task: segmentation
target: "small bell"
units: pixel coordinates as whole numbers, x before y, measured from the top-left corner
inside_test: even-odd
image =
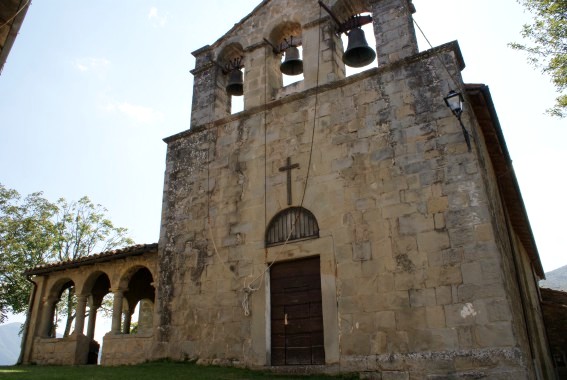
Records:
[[[285,50],[285,57],[284,62],[281,62],[280,69],[283,74],[292,76],[294,75],[298,75],[303,73],[303,63],[300,57],[299,48],[291,46]]]
[[[230,96],[243,96],[243,74],[241,70],[236,68],[229,72],[228,77],[228,82],[226,88],[227,94]]]
[[[354,28],[348,34],[348,43],[347,48],[343,55],[342,59],[345,64],[351,67],[355,67],[356,68],[365,66],[371,63],[376,58],[376,54],[372,48],[370,48],[366,40],[364,32],[361,28]]]

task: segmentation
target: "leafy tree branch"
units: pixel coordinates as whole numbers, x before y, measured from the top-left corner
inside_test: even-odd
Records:
[[[563,0],[518,0],[528,11],[534,15],[533,23],[524,25],[521,34],[524,39],[529,41],[529,44],[512,43],[508,44],[513,48],[527,53],[529,62],[536,67],[540,68],[544,74],[549,75],[558,93],[555,105],[547,111],[550,115],[563,118],[567,115],[567,63],[567,1]]]
[[[107,209],[100,205],[93,203],[87,196],[73,202],[69,202],[62,198],[53,203],[44,198],[41,192],[33,193],[22,199],[19,193],[0,184],[0,323],[4,322],[8,312],[19,313],[26,310],[31,286],[23,274],[24,271],[48,262],[75,260],[92,254],[122,247],[133,244],[133,240],[128,237],[126,228],[115,227],[107,216]],[[73,291],[67,293],[58,309],[58,316],[67,316],[66,329],[67,334],[74,317],[75,296]]]

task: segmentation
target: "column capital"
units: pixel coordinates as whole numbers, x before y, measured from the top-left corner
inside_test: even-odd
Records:
[[[110,288],[109,291],[114,294],[122,294],[129,290],[127,289],[129,288],[121,288],[117,287],[119,288]]]
[[[55,302],[59,301],[59,298],[55,296],[51,295],[42,298],[42,303],[47,304],[55,303]]]

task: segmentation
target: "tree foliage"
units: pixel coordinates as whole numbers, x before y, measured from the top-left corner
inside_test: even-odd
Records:
[[[554,116],[561,117],[567,116],[567,75],[567,0],[518,0],[526,9],[534,15],[533,23],[524,25],[521,34],[524,39],[531,40],[529,45],[514,43],[510,44],[511,48],[527,52],[529,61],[533,65],[542,69],[544,73],[550,76],[559,94],[553,107],[548,109],[548,113]]]
[[[24,270],[34,267],[53,258],[51,249],[56,239],[55,226],[53,222],[53,217],[57,211],[57,206],[42,198],[41,193],[32,193],[22,200],[19,194],[14,190],[8,189],[0,184],[0,323],[4,321],[7,311],[19,313],[27,309],[27,297],[31,285],[22,274]]]
[[[18,192],[7,188],[0,184],[0,323],[4,321],[8,312],[19,313],[27,310],[31,284],[22,273],[36,266],[47,262],[74,260],[94,253],[122,247],[134,243],[127,235],[127,229],[114,226],[106,215],[107,210],[100,205],[95,205],[87,196],[73,202],[68,202],[62,198],[53,203],[42,197],[42,193],[34,193],[22,199]],[[74,315],[74,291],[69,291],[58,312],[58,316],[67,316],[66,331],[70,328]]]

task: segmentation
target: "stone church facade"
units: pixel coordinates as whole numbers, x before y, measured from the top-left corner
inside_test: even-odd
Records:
[[[113,327],[103,340],[102,365],[130,364],[161,358],[254,367],[292,368],[315,372],[363,372],[382,379],[463,378],[518,379],[552,379],[553,373],[537,287],[543,271],[506,146],[487,85],[462,83],[463,59],[456,41],[419,53],[412,18],[415,9],[409,0],[365,0],[295,1],[265,0],[217,41],[196,51],[191,129],[165,139],[167,149],[160,242],[105,253],[77,262],[51,264],[27,272],[35,284],[23,351],[24,363],[84,364],[96,349],[91,331],[96,323],[96,310],[104,294],[114,293]],[[377,58],[374,67],[347,77],[342,57],[345,48],[336,29],[369,19],[353,17],[360,14],[371,15]],[[50,337],[55,299],[72,283],[78,295],[76,329],[67,339]],[[302,47],[303,80],[284,87],[277,48],[294,39]],[[227,91],[238,68],[243,72],[244,111],[231,114],[231,97]],[[128,324],[134,305],[144,300],[144,330],[132,335]],[[464,96],[463,114],[456,118],[443,100],[451,89]]]

